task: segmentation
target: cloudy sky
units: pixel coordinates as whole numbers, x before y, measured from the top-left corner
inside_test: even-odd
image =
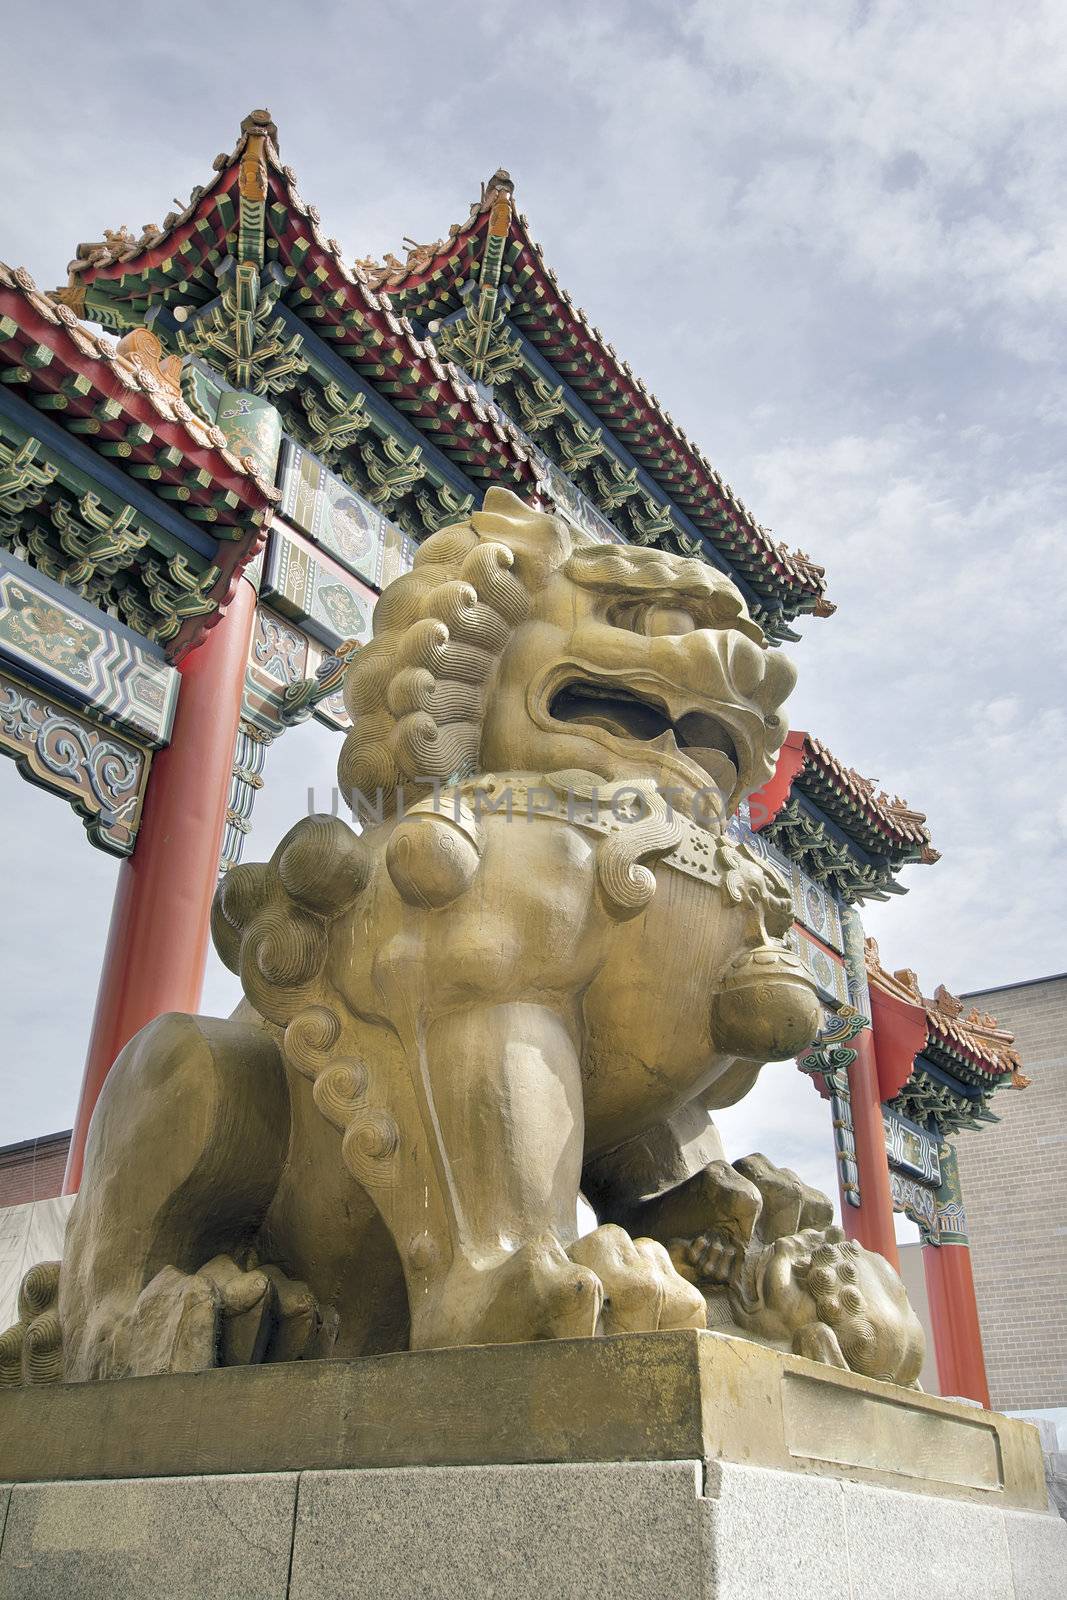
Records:
[[[1063,686],[1065,403],[1058,369],[1067,294],[1067,155],[1061,121],[1067,74],[1067,11],[1060,5],[834,3],[520,4],[287,4],[94,7],[53,0],[46,25],[26,7],[7,16],[6,42],[19,71],[5,78],[2,257],[56,286],[76,243],[111,227],[157,222],[234,142],[243,113],[268,105],[305,196],[353,257],[440,236],[502,164],[558,277],[696,439],[761,521],[826,565],[837,616],[805,624],[792,722],[928,814],[942,862],[904,875],[910,894],[866,915],[888,965],[915,967],[925,987],[980,988],[1067,969],[1064,927],[1067,730]],[[116,868],[85,844],[77,818],[1,764],[0,789],[8,848],[4,949],[6,1048],[0,1061],[0,1143],[70,1125]],[[757,1145],[831,1186],[830,1131],[822,1102],[791,1067],[779,1067],[728,1121],[733,1154]],[[312,726],[273,749],[249,857],[262,857],[306,803],[307,785],[330,786],[335,742]],[[204,1006],[228,1008],[235,984],[213,959]]]

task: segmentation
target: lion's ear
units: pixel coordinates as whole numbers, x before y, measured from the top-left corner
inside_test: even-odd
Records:
[[[476,530],[482,532],[481,521],[488,517],[496,517],[509,524],[520,524],[532,515],[531,508],[512,491],[504,486],[490,486],[484,496],[482,509],[472,515],[471,521]]]
[[[563,564],[571,553],[572,543],[569,531],[561,518],[532,509],[507,488],[493,487],[486,491],[482,510],[471,515],[471,525],[481,538],[500,541],[514,552],[518,574],[531,590],[539,587],[551,573]]]

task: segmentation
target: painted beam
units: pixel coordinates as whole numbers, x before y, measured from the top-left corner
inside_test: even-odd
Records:
[[[0,387],[0,416],[16,430],[20,442],[29,437],[38,438],[52,457],[60,463],[59,480],[82,493],[87,488],[103,487],[121,506],[130,505],[149,526],[154,546],[167,556],[192,550],[210,563],[216,555],[217,541],[198,530],[194,523],[169,507],[140,481],[122,471],[36,408],[4,387]],[[64,476],[64,466],[72,476]]]

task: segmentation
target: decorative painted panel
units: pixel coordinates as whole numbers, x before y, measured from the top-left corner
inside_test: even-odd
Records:
[[[412,565],[416,543],[385,517],[383,513],[305,450],[287,437],[282,444],[279,484],[283,495],[278,512],[350,571],[379,590]]]
[[[941,1185],[937,1192],[937,1243],[942,1244],[969,1244],[969,1237],[967,1219],[962,1193],[955,1150],[949,1143],[943,1142],[940,1148]]]
[[[286,616],[305,625],[307,631],[331,647],[349,638],[366,642],[371,636],[371,618],[376,598],[374,592],[335,564],[324,561],[302,540],[276,527],[271,536],[263,577],[262,592]]]
[[[246,673],[242,715],[246,723],[274,737],[294,722],[294,696],[297,686],[314,678],[332,658],[330,650],[318,640],[311,637],[296,623],[261,604],[257,610]],[[328,726],[340,730],[347,730],[352,724],[344,705],[342,689],[321,696],[313,696],[307,713]]]
[[[283,730],[280,708],[285,690],[314,672],[310,657],[312,642],[300,628],[261,604],[257,610],[246,672],[243,708],[243,718],[258,729],[275,734]]]
[[[81,715],[0,669],[0,748],[13,757],[23,775],[33,782],[69,800],[84,821],[91,842],[112,853],[126,856],[133,850],[151,757],[148,750],[111,730],[95,727]]]
[[[762,833],[755,836],[762,839],[767,857],[781,872],[791,890],[794,913],[796,920],[825,943],[843,956],[845,948],[840,907],[833,896],[811,878],[801,865],[768,840]]]
[[[157,747],[169,740],[179,684],[178,672],[128,630],[94,607],[77,608],[62,587],[20,561],[0,551],[0,659],[42,681],[89,712]]]
[[[943,1140],[938,1143],[936,1155],[938,1178],[931,1180],[920,1179],[898,1170],[891,1164],[890,1185],[894,1208],[908,1216],[918,1224],[924,1244],[969,1244],[966,1213],[960,1185],[956,1155],[952,1146]]]
[[[791,861],[789,865],[789,877],[795,917],[812,933],[843,956],[844,946],[839,908],[835,900],[820,886],[816,884],[797,862]]]
[[[276,408],[262,397],[228,390],[219,397],[215,421],[225,436],[229,449],[239,457],[251,457],[259,475],[266,483],[274,483],[281,441],[281,418]]]
[[[918,1225],[924,1243],[933,1242],[937,1233],[937,1215],[936,1192],[932,1187],[891,1168],[889,1176],[893,1208],[907,1216]]]
[[[939,1159],[939,1140],[918,1124],[883,1105],[882,1110],[887,1156],[891,1167],[907,1175],[938,1187],[941,1182]]]
[[[843,962],[827,952],[795,924],[787,936],[787,942],[812,974],[822,998],[841,1004],[850,1004],[847,977]]]

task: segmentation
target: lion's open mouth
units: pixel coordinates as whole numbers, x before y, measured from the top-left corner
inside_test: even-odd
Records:
[[[690,711],[673,720],[661,704],[616,685],[584,679],[568,682],[550,699],[549,714],[557,721],[595,726],[618,738],[639,742],[654,750],[684,756],[703,770],[728,794],[738,781],[739,757],[732,736],[719,720],[701,711]]]

